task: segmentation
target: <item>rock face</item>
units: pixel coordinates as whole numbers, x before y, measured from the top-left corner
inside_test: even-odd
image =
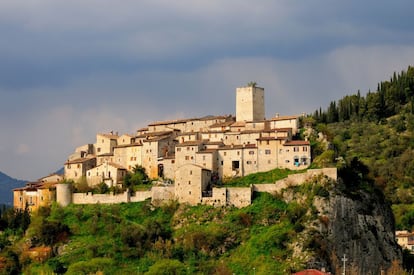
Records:
[[[317,258],[315,262],[330,267],[330,270],[336,274],[342,274],[343,270],[343,264],[342,257],[346,255],[346,274],[354,275],[366,275],[387,274],[386,272],[393,264],[402,262],[402,252],[395,239],[394,217],[390,207],[385,201],[383,195],[374,189],[354,189],[351,191],[340,179],[337,184],[330,190],[330,196],[325,199],[318,199],[313,202],[319,213],[319,239],[318,243],[319,251]]]

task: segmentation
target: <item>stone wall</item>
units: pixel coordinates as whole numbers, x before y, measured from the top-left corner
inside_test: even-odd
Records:
[[[121,194],[94,194],[90,192],[88,193],[73,193],[72,198],[72,203],[75,204],[97,204],[95,203],[108,204],[123,203],[129,202],[129,196],[128,192],[125,192]]]
[[[214,187],[212,190],[212,196],[210,197],[202,197],[202,204],[210,205],[215,206],[225,206],[227,203],[227,192],[226,188],[218,188]]]
[[[151,201],[154,205],[158,205],[166,201],[171,201],[175,199],[174,190],[175,190],[174,186],[153,186],[150,192]]]
[[[240,208],[245,207],[250,205],[252,201],[252,195],[253,191],[251,187],[229,187],[231,188],[227,188],[227,205],[232,205],[238,208]]]
[[[265,192],[272,193],[279,192],[280,190],[293,185],[299,185],[305,182],[315,176],[321,175],[322,174],[336,181],[337,179],[337,168],[324,168],[322,169],[309,169],[306,173],[296,174],[290,175],[286,178],[279,180],[272,184],[254,184],[252,189],[256,192]]]

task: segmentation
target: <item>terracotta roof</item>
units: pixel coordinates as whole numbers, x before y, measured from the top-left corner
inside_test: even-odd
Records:
[[[152,132],[146,133],[135,137],[138,138],[142,138],[153,137],[158,136],[169,135],[173,133],[173,131],[160,131],[156,132]]]
[[[216,150],[233,150],[238,149],[242,149],[245,147],[242,145],[228,145],[221,147]]]
[[[230,116],[225,115],[213,116],[215,115],[211,115],[209,116],[205,116],[195,120],[203,120],[201,121],[208,120],[223,119],[231,118],[231,114]]]
[[[213,124],[210,126],[208,127],[211,128],[226,127],[231,125],[236,122],[232,121],[224,121],[226,122],[222,122]]]
[[[129,147],[142,146],[142,143],[141,143],[137,142],[139,143],[126,144],[122,145],[114,146],[114,148],[125,148]]]
[[[112,153],[104,153],[102,154],[98,154],[97,157],[107,157],[115,155]]]
[[[192,119],[177,119],[175,120],[158,121],[153,122],[149,124],[148,125],[148,126],[152,126],[165,125],[172,124],[185,123],[190,120]]]
[[[160,141],[166,139],[170,137],[169,135],[167,135],[163,136],[151,137],[150,138],[142,140],[142,142],[153,142]]]
[[[178,136],[182,136],[195,135],[199,134],[199,132],[183,132],[177,135]]]
[[[396,234],[397,239],[398,238],[402,238],[414,236],[414,233],[406,232],[408,233],[402,233]]]
[[[225,144],[221,141],[209,141],[204,144],[208,145],[223,145]]]
[[[197,140],[195,141],[187,141],[182,143],[176,144],[176,147],[194,146],[201,145],[199,144],[203,144],[207,141],[201,140]]]
[[[118,169],[122,169],[125,170],[127,169],[122,166],[118,164],[113,162],[110,162],[107,164]]]
[[[246,123],[247,122],[241,121],[239,121],[234,123],[230,126],[233,127],[244,127]]]
[[[273,130],[271,131],[282,132],[287,132],[292,131],[292,128],[275,128],[270,130]]]
[[[207,149],[203,150],[195,153],[197,154],[201,154],[208,153],[210,154],[218,151],[218,149]]]
[[[287,138],[273,137],[261,137],[259,138],[255,139],[257,140],[284,140]]]
[[[42,189],[55,188],[55,185],[60,182],[47,182],[38,187],[38,189]]]
[[[275,117],[269,120],[273,121],[288,120],[296,119],[300,117],[298,116],[277,116],[279,117]]]
[[[97,159],[96,158],[95,156],[87,156],[89,157],[75,159],[70,161],[65,162],[65,164],[71,164],[82,163],[93,159]]]
[[[110,139],[117,139],[120,137],[117,135],[115,135],[111,133],[100,133],[96,134]]]
[[[293,141],[289,141],[282,145],[287,146],[291,146],[306,145],[310,145],[310,142],[309,141],[297,140],[291,140]]]
[[[244,130],[240,132],[237,133],[244,134],[248,134],[257,133],[268,132],[265,130]]]

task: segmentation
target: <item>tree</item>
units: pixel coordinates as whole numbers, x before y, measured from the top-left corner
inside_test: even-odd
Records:
[[[134,185],[135,186],[138,185],[147,184],[149,183],[149,179],[148,175],[147,175],[144,167],[137,165],[133,168],[133,173],[129,173],[125,176],[124,181],[124,187],[132,189]]]
[[[257,83],[253,81],[249,81],[251,82],[248,82],[247,86],[250,87],[251,87],[255,88],[257,85]]]

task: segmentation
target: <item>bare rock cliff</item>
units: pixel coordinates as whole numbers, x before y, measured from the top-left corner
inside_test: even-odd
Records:
[[[318,265],[327,267],[335,274],[343,274],[343,258],[345,254],[346,274],[355,275],[393,274],[389,271],[402,262],[402,252],[395,239],[394,217],[389,204],[387,204],[381,192],[372,187],[364,188],[359,188],[350,187],[340,179],[332,185],[326,198],[315,197],[313,204],[316,208],[318,213],[318,220],[315,224],[316,228],[315,241],[317,252],[312,265]]]

